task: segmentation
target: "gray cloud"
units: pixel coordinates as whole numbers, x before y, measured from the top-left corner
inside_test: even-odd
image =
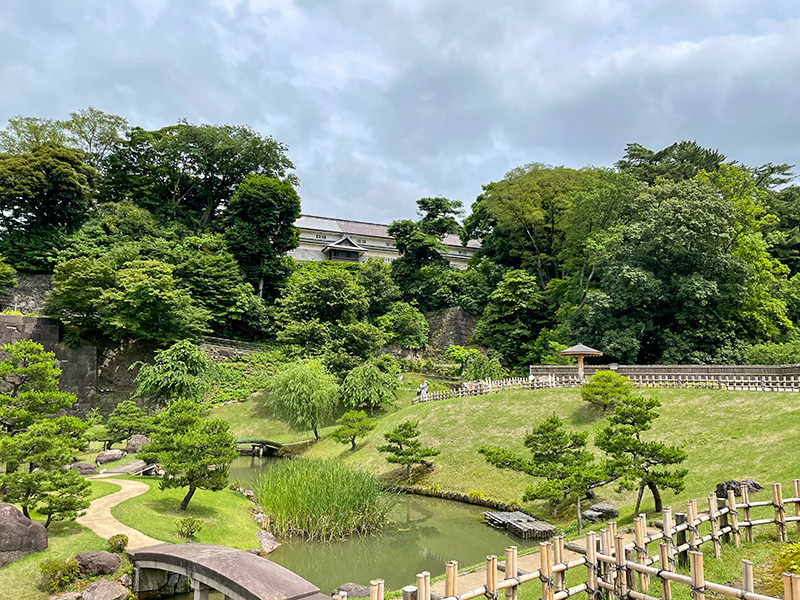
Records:
[[[800,79],[800,10],[793,1],[729,3],[723,0],[674,0],[670,1],[578,0],[558,3],[397,0],[388,3],[369,0],[133,0],[129,2],[44,0],[6,3],[0,7],[0,122],[15,114],[57,117],[89,105],[126,116],[133,123],[154,129],[184,117],[194,122],[245,123],[288,144],[301,181],[300,191],[305,212],[380,221],[412,216],[416,197],[439,194],[471,203],[484,185],[517,165],[535,161],[573,166],[613,164],[632,140],[656,149],[681,139],[695,139],[745,163],[798,162],[800,151],[797,83]]]

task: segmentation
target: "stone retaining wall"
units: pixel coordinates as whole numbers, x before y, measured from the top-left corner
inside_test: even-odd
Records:
[[[61,342],[61,333],[60,322],[54,319],[0,314],[0,345],[13,343],[22,340],[32,340],[42,345],[46,351],[53,352],[62,371],[59,386],[62,391],[75,394],[79,400],[69,412],[83,414],[94,405],[97,391],[97,349],[93,346],[84,346],[77,348],[70,348]]]
[[[52,274],[21,274],[17,273],[17,287],[5,290],[5,296],[0,297],[0,310],[15,310],[24,314],[31,313],[42,314],[46,295],[52,287]]]

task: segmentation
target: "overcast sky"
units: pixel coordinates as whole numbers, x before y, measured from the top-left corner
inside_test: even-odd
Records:
[[[572,166],[612,166],[632,141],[656,150],[682,139],[694,139],[746,164],[800,163],[800,3],[793,0],[746,1],[726,0],[529,0],[488,2],[484,0],[0,0],[0,127],[15,114],[60,118],[88,105],[127,117],[131,124],[155,129],[186,117],[190,122],[246,124],[287,144],[297,172],[304,213],[384,222],[413,216],[418,197],[442,195],[470,205],[486,183],[498,179],[515,166],[533,162]]]

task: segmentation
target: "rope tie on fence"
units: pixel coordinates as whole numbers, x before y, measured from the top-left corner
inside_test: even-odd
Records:
[[[638,553],[642,553],[646,554],[647,552],[646,548],[638,544],[634,541],[632,543],[634,551],[635,549]]]
[[[546,584],[550,587],[553,587],[553,578],[551,577],[547,577],[541,574],[540,579],[541,581]]]
[[[733,515],[738,517],[740,513],[739,513],[738,509],[734,508],[729,508],[729,514]]]
[[[701,594],[705,594],[705,586],[699,586],[699,587],[692,585],[690,585],[690,590],[692,595]]]

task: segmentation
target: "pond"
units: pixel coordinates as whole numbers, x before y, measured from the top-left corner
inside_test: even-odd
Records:
[[[381,578],[385,579],[385,590],[396,589],[415,583],[416,572],[429,571],[433,577],[443,574],[446,560],[456,560],[463,566],[484,562],[487,554],[503,555],[506,546],[515,545],[521,549],[535,546],[539,542],[523,540],[503,530],[495,529],[483,523],[481,514],[485,508],[447,500],[402,494],[391,516],[392,521],[379,535],[358,537],[336,542],[307,542],[301,538],[281,539],[282,546],[267,557],[318,586],[323,593],[329,594],[340,584],[351,582],[367,585],[371,579]],[[246,485],[253,480],[262,469],[269,468],[270,458],[242,457],[233,462],[230,479],[239,481]]]

